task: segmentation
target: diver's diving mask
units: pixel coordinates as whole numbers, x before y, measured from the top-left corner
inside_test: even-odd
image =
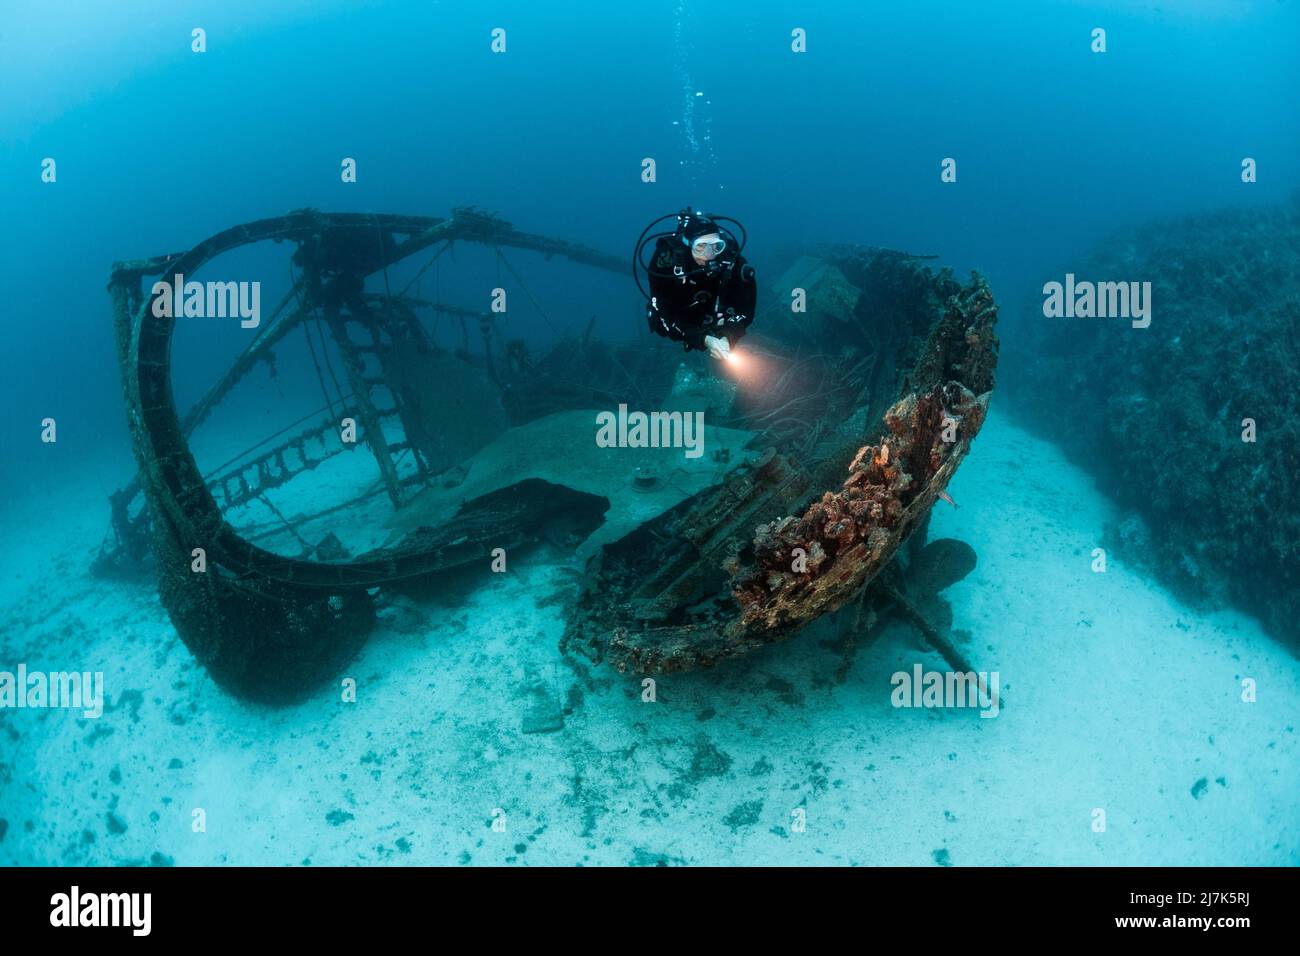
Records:
[[[726,247],[726,242],[722,238],[712,239],[698,238],[691,243],[692,254],[701,258],[713,258],[721,254]]]

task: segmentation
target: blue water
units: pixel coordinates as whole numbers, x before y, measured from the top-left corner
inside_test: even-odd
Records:
[[[554,645],[558,612],[535,602],[554,568],[538,563],[514,592],[474,596],[480,614],[424,610],[404,641],[378,641],[365,665],[387,675],[376,744],[313,707],[271,714],[230,701],[195,668],[150,594],[83,578],[108,518],[104,498],[133,472],[105,286],[112,261],[182,250],[229,226],[305,207],[440,216],[465,203],[496,211],[519,227],[625,256],[646,221],[689,204],[742,218],[762,281],[776,278],[784,251],[810,241],[858,242],[936,255],[961,276],[978,267],[1003,305],[1000,333],[1013,346],[1043,278],[1108,235],[1156,217],[1288,200],[1300,179],[1300,6],[1292,2],[827,2],[806,10],[784,3],[490,4],[345,0],[0,4],[0,278],[4,320],[0,469],[12,537],[4,597],[14,624],[8,656],[57,646],[80,647],[143,695],[138,718],[94,743],[72,717],[7,714],[0,740],[0,863],[168,859],[184,863],[384,862],[375,842],[407,841],[388,853],[398,862],[941,862],[961,841],[940,810],[961,819],[968,848],[955,862],[1295,863],[1300,841],[1295,805],[1296,663],[1244,618],[1195,618],[1196,648],[1170,653],[1224,679],[1219,708],[1196,712],[1197,736],[1231,740],[1226,781],[1195,794],[1201,753],[1158,745],[1182,698],[1155,694],[1139,722],[1178,803],[1111,766],[1127,745],[1079,732],[1074,706],[1124,714],[1081,655],[1036,675],[1020,706],[1046,708],[1034,762],[1017,764],[1024,738],[910,714],[903,722],[875,692],[812,690],[820,662],[793,659],[685,680],[676,714],[648,730],[628,691],[608,689],[559,738],[500,736],[492,716],[535,671],[562,685],[553,660],[525,648]],[[628,340],[643,334],[642,303],[630,279],[520,255],[514,264],[545,316],[520,297],[509,330],[542,348],[565,329]],[[1034,656],[1034,636],[1078,622],[1042,619],[1071,572],[1045,572],[1035,599],[991,607],[1012,585],[987,570],[957,594],[958,626],[1000,634],[998,659]],[[1012,493],[1061,548],[1088,548],[1107,510],[1084,475],[1055,460]],[[995,442],[1037,442],[999,420],[953,485],[963,509],[942,519],[990,558],[1001,531]],[[166,810],[204,799],[236,813],[236,790],[271,817],[293,767],[330,761],[266,832],[229,822],[200,847]],[[177,336],[175,392],[185,408],[243,343],[235,326]],[[1276,711],[1254,723],[1232,709],[1235,652],[1277,675]],[[439,269],[437,295],[479,306],[484,281],[502,275],[492,257],[466,249],[458,268]],[[1026,809],[1017,778],[1081,765],[1123,779],[1103,794],[1074,777]],[[840,823],[795,847],[782,791],[800,788]],[[1195,617],[1133,571],[1123,605],[1154,623]],[[534,824],[497,850],[476,832],[507,790]],[[950,771],[959,742],[963,771],[984,764],[1003,780],[967,803],[933,779]],[[1144,842],[1138,825],[1106,841],[1089,829],[1088,809],[1110,800],[1119,818],[1175,820]],[[427,689],[430,668],[470,680],[486,666],[485,686]],[[905,804],[923,816],[904,838],[880,821]],[[172,756],[184,764],[174,793],[153,778]],[[875,650],[854,673],[893,671],[889,650]],[[557,799],[583,773],[603,795]],[[1116,654],[1130,621],[1098,624]],[[254,395],[244,407],[251,428],[274,402]],[[39,422],[59,421],[57,447],[39,445]],[[640,762],[620,769],[613,754],[640,741]],[[283,262],[264,250],[246,254],[252,271]],[[883,751],[833,731],[856,723]],[[340,182],[341,158],[357,158],[358,182]],[[264,309],[286,288],[279,271],[269,278]],[[1244,156],[1258,160],[1259,182],[1241,183]],[[192,28],[206,29],[207,53],[190,52]],[[793,28],[807,30],[807,53],[790,51]],[[940,181],[943,158],[957,159],[957,182]],[[719,773],[688,774],[717,750]],[[45,157],[57,160],[57,183],[40,181]],[[1093,28],[1106,29],[1107,52],[1090,51]],[[506,29],[507,52],[490,51],[494,27]],[[105,814],[120,814],[126,833],[104,832]],[[657,182],[641,181],[643,158],[656,160]],[[430,796],[429,781],[444,772],[450,789]],[[1214,834],[1184,853],[1186,834]],[[79,829],[99,835],[69,850]],[[1117,598],[1092,596],[1098,615]],[[284,370],[289,389],[306,366]]]

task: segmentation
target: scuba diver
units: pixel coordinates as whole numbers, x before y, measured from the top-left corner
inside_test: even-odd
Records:
[[[652,332],[684,344],[685,350],[707,350],[716,359],[731,359],[732,351],[753,320],[757,294],[755,271],[742,255],[746,232],[740,223],[729,217],[696,213],[689,206],[677,213],[677,229],[646,236],[655,225],[675,214],[668,214],[653,221],[643,232],[634,251],[633,274],[647,302],[647,321]],[[656,240],[650,263],[642,261],[642,251],[651,238]],[[743,235],[739,242],[732,231],[719,224],[724,221],[734,223]],[[649,282],[649,293],[641,285],[637,268],[645,269]]]

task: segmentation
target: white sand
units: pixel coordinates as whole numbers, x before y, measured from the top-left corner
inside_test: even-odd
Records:
[[[521,733],[537,683],[562,701],[577,680],[557,652],[563,604],[546,601],[572,574],[545,553],[520,561],[462,601],[396,604],[348,673],[359,681],[356,705],[324,693],[302,706],[276,711],[242,705],[222,693],[188,655],[148,586],[94,580],[85,569],[107,521],[101,489],[83,475],[47,485],[6,516],[6,545],[0,559],[6,627],[0,639],[0,668],[103,670],[114,708],[96,721],[63,711],[0,711],[0,864],[148,862],[155,853],[178,864],[514,863],[970,864],[1300,864],[1300,774],[1295,727],[1300,721],[1300,662],[1240,614],[1194,614],[1111,553],[1105,575],[1089,569],[1112,506],[1053,449],[1009,424],[996,410],[950,489],[960,509],[939,505],[930,535],[961,537],[980,554],[976,572],[948,592],[975,666],[999,670],[1006,701],[1000,717],[982,720],[974,711],[896,710],[890,706],[890,673],[939,659],[917,651],[910,629],[898,624],[857,655],[845,684],[835,685],[837,619],[731,667],[659,681],[657,703],[641,703],[639,681],[600,668],[558,733]],[[1240,678],[1258,681],[1258,703],[1241,702]],[[791,832],[794,809],[806,811],[807,832]],[[195,807],[206,811],[206,832],[191,832]],[[505,810],[505,833],[490,828],[494,807]],[[1106,811],[1106,832],[1093,832],[1093,808]],[[127,829],[110,833],[109,813]]]

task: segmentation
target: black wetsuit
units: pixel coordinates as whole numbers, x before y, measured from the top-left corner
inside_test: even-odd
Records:
[[[650,296],[647,306],[647,318],[650,329],[656,334],[684,343],[686,349],[705,350],[705,335],[726,339],[733,348],[744,335],[753,318],[757,295],[755,271],[739,253],[728,249],[704,266],[698,265],[680,238],[664,236],[658,240],[648,269]]]

